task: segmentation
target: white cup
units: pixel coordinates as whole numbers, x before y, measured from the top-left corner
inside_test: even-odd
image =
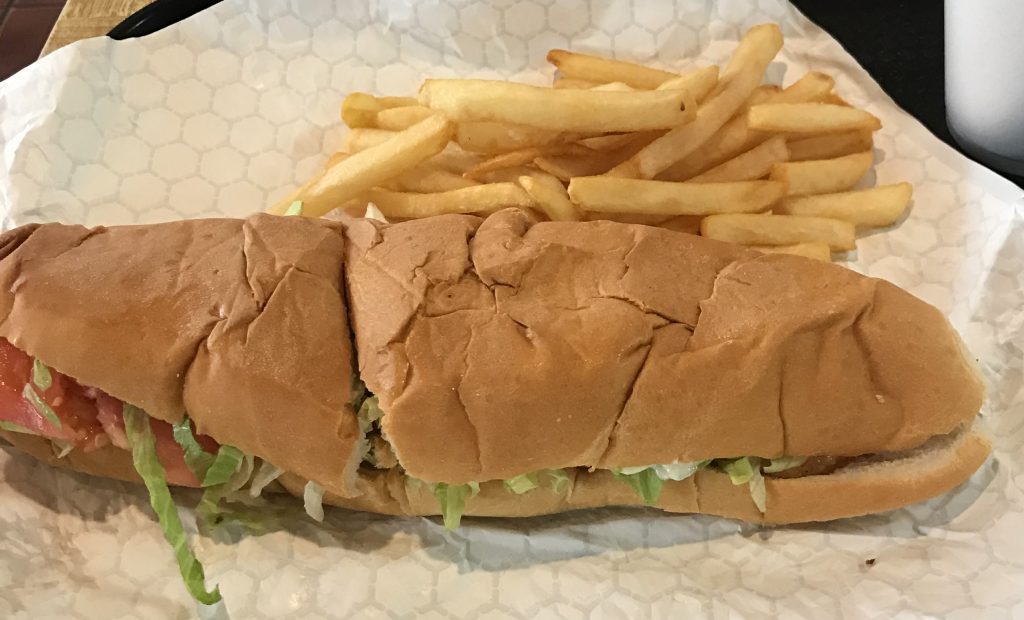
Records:
[[[945,90],[948,126],[953,136],[965,151],[989,166],[1017,175],[1024,174],[1024,0],[945,0]]]

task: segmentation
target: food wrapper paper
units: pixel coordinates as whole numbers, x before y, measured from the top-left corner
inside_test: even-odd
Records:
[[[812,67],[835,75],[839,94],[881,118],[870,183],[913,182],[916,194],[909,216],[897,226],[865,235],[847,261],[851,268],[892,281],[947,312],[979,360],[990,389],[984,417],[995,438],[995,455],[966,485],[939,499],[890,513],[820,525],[761,529],[709,517],[664,515],[642,510],[609,509],[522,520],[465,519],[462,529],[447,533],[436,519],[390,518],[331,509],[323,526],[306,519],[298,502],[284,501],[273,528],[263,535],[196,537],[197,551],[226,600],[216,608],[197,607],[187,596],[141,487],[56,471],[9,450],[0,450],[0,616],[20,618],[339,617],[493,618],[782,617],[1024,617],[1024,211],[1019,188],[957,154],[900,109],[834,40],[783,1],[771,0],[676,1],[496,0],[295,1],[229,0],[160,33],[136,40],[92,39],[61,49],[0,84],[0,210],[5,229],[31,221],[117,224],[224,215],[241,216],[260,210],[315,173],[343,142],[337,106],[353,90],[410,95],[427,76],[467,76],[549,83],[554,71],[543,60],[550,47],[598,52],[678,70],[706,61],[722,62],[748,26],[769,20],[782,24],[787,46],[768,70],[769,81],[788,83]],[[178,493],[181,505],[194,505],[194,494]]]

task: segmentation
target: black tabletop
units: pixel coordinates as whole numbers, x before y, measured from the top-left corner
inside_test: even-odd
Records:
[[[943,2],[936,0],[861,0],[857,2],[837,2],[830,0],[791,0],[805,15],[831,34],[874,78],[889,95],[904,109],[919,120],[938,137],[963,153],[950,134],[945,117],[944,82],[944,15]],[[1024,187],[1024,178],[999,172],[1005,177]]]

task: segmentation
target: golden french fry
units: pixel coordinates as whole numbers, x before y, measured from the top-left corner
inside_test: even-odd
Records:
[[[556,89],[589,89],[600,85],[599,83],[586,80],[565,77],[561,77],[554,80],[552,87]]]
[[[575,144],[550,144],[542,146],[531,147],[497,155],[484,161],[465,172],[465,176],[469,178],[478,178],[482,175],[500,169],[524,165],[533,162],[536,158],[549,155],[584,156],[590,155],[592,151],[583,146]]]
[[[345,140],[345,147],[348,152],[355,153],[383,143],[397,135],[397,132],[367,127],[363,128],[354,128],[349,131]]]
[[[423,120],[435,112],[428,108],[418,105],[397,107],[382,110],[377,113],[375,123],[377,127],[384,130],[399,131],[407,128]]]
[[[336,208],[357,195],[414,167],[443,150],[451,137],[453,128],[450,122],[442,116],[434,115],[403,131],[382,143],[356,153],[328,169],[297,190],[290,196],[270,208],[269,212],[282,215],[294,200],[303,201],[303,216],[318,217]]]
[[[611,221],[623,223],[647,225],[695,235],[699,233],[702,216],[686,215],[671,216],[628,213],[607,213],[594,212],[585,214],[587,221]]]
[[[719,68],[715,64],[710,66],[702,67],[666,81],[657,87],[657,90],[670,90],[679,89],[689,91],[697,102],[703,102],[717,85],[719,76]]]
[[[791,197],[786,199],[777,209],[778,213],[803,216],[825,217],[847,221],[857,226],[870,227],[883,227],[891,225],[899,219],[906,209],[912,198],[913,188],[910,183],[902,183],[880,186],[858,191]]]
[[[719,182],[742,181],[760,179],[769,175],[774,164],[787,161],[789,157],[785,136],[774,136],[750,150],[703,173],[692,178],[688,182],[701,182],[706,183]]]
[[[599,151],[606,151],[619,149],[631,143],[636,140],[637,133],[619,133],[580,139],[577,143],[592,150]]]
[[[769,137],[769,133],[750,129],[746,121],[746,115],[739,115],[730,120],[699,149],[675,163],[656,177],[660,180],[685,181],[745,152],[758,145]]]
[[[870,150],[832,159],[781,163],[773,165],[769,179],[786,183],[789,195],[815,194],[839,192],[851,189],[869,170],[873,162],[873,156]]]
[[[868,130],[856,130],[856,131],[826,134],[806,137],[788,136],[787,145],[790,155],[790,161],[802,161],[820,159],[828,159],[870,150],[873,145],[872,131]]]
[[[566,182],[574,177],[604,174],[633,155],[662,133],[660,132],[640,132],[631,134],[631,140],[618,149],[601,151],[597,149],[588,155],[582,155],[574,157],[566,156],[544,156],[536,158],[532,163],[538,168]]]
[[[601,84],[590,89],[594,91],[613,92],[634,92],[636,89],[622,82],[609,82],[611,83]]]
[[[743,38],[726,67],[715,90],[704,103],[699,106],[694,122],[674,128],[608,173],[616,176],[635,177],[650,179],[702,146],[742,107],[747,99],[760,82],[766,67],[782,47],[782,36],[777,24],[764,24],[750,29]]]
[[[643,65],[557,49],[551,49],[547,55],[548,62],[555,66],[564,77],[580,79],[598,83],[622,82],[639,89],[654,89],[667,80],[677,77],[677,74],[651,68]]]
[[[822,102],[826,103],[843,106],[852,107],[850,103],[843,98],[837,94],[833,92],[828,95]]]
[[[746,103],[747,107],[771,101],[775,97],[782,93],[781,87],[774,85],[762,85],[757,87],[748,99]]]
[[[819,242],[807,242],[790,245],[771,246],[763,245],[750,247],[764,253],[781,253],[802,256],[808,258],[827,262],[831,262],[831,250],[828,244]]]
[[[337,152],[329,157],[325,164],[325,168],[329,168],[335,165],[350,156],[350,154],[345,152]]]
[[[815,71],[810,71],[765,103],[789,103],[812,102],[824,102],[829,96],[834,86],[834,79],[829,75]]]
[[[705,217],[701,224],[701,234],[709,238],[746,245],[769,245],[774,246],[813,242],[826,243],[833,251],[846,251],[855,249],[855,227],[848,222],[825,218],[784,215],[742,214],[724,214]]]
[[[675,127],[689,122],[694,116],[693,98],[685,91],[604,92],[591,90],[553,89],[506,82],[482,80],[426,80],[420,90],[420,102],[457,122],[476,121],[499,121],[532,126],[558,131],[592,132],[639,131]]]
[[[366,194],[367,198],[378,207],[386,217],[419,218],[448,213],[470,213],[488,211],[508,207],[530,208],[534,206],[534,202],[524,190],[514,183],[492,183],[437,193],[407,193],[376,189],[369,190]]]
[[[572,178],[567,189],[571,200],[583,210],[613,213],[637,213],[671,215],[705,215],[717,213],[750,213],[763,211],[769,208],[786,194],[784,185],[770,181],[750,181],[731,183],[680,183],[648,180],[628,179],[606,176],[592,176]]]
[[[537,170],[528,166],[513,166],[515,167],[503,168],[482,174],[476,179],[483,183],[489,184],[498,183],[519,183],[519,179],[524,176],[529,176],[542,173]]]
[[[448,144],[443,151],[428,160],[428,163],[435,165],[441,168],[461,175],[473,167],[479,164],[482,160],[481,156],[475,153],[468,152],[463,149],[457,144],[453,142]]]
[[[578,221],[581,216],[569,198],[565,188],[559,180],[552,176],[544,173],[533,173],[535,174],[519,177],[519,183],[551,221]]]
[[[820,103],[775,103],[754,105],[748,110],[748,124],[753,129],[776,132],[811,134],[842,132],[860,129],[876,130],[881,127],[879,119],[867,112],[856,108]]]
[[[341,105],[340,114],[342,121],[351,128],[373,127],[377,113],[383,108],[374,96],[359,92],[354,92],[344,98]]]
[[[467,151],[482,153],[499,153],[517,150],[528,147],[567,141],[567,135],[561,132],[515,124],[485,121],[459,123],[456,128],[454,139],[457,144]]]
[[[459,174],[434,165],[433,166],[430,160],[406,172],[399,175],[393,180],[397,190],[407,192],[430,193],[443,192],[478,185],[478,183]]]

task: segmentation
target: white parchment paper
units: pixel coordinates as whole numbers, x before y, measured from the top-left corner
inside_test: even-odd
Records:
[[[941,499],[892,513],[815,526],[756,531],[725,520],[612,509],[516,521],[468,519],[452,534],[432,520],[387,518],[335,510],[317,527],[292,503],[279,531],[238,541],[196,539],[199,554],[223,592],[227,606],[214,612],[236,618],[406,617],[445,618],[913,617],[978,618],[1024,617],[1024,248],[1022,190],[960,156],[900,110],[837,43],[781,0],[667,1],[359,0],[229,0],[189,20],[143,40],[87,40],[55,52],[0,85],[0,211],[5,229],[31,220],[113,224],[220,215],[241,216],[260,210],[318,169],[342,141],[337,105],[349,90],[409,95],[426,76],[501,77],[546,84],[553,71],[542,60],[550,47],[590,50],[679,70],[699,59],[722,62],[747,26],[766,21],[781,22],[788,42],[768,77],[789,83],[811,67],[834,74],[841,95],[882,118],[885,127],[876,138],[877,183],[911,180],[916,186],[912,212],[900,226],[863,237],[849,266],[894,282],[948,312],[979,359],[991,388],[985,415],[995,437],[996,455],[968,484]],[[9,450],[0,450],[0,618],[160,618],[212,613],[190,602],[140,487],[51,470]],[[184,505],[197,499],[187,492],[178,496]]]

